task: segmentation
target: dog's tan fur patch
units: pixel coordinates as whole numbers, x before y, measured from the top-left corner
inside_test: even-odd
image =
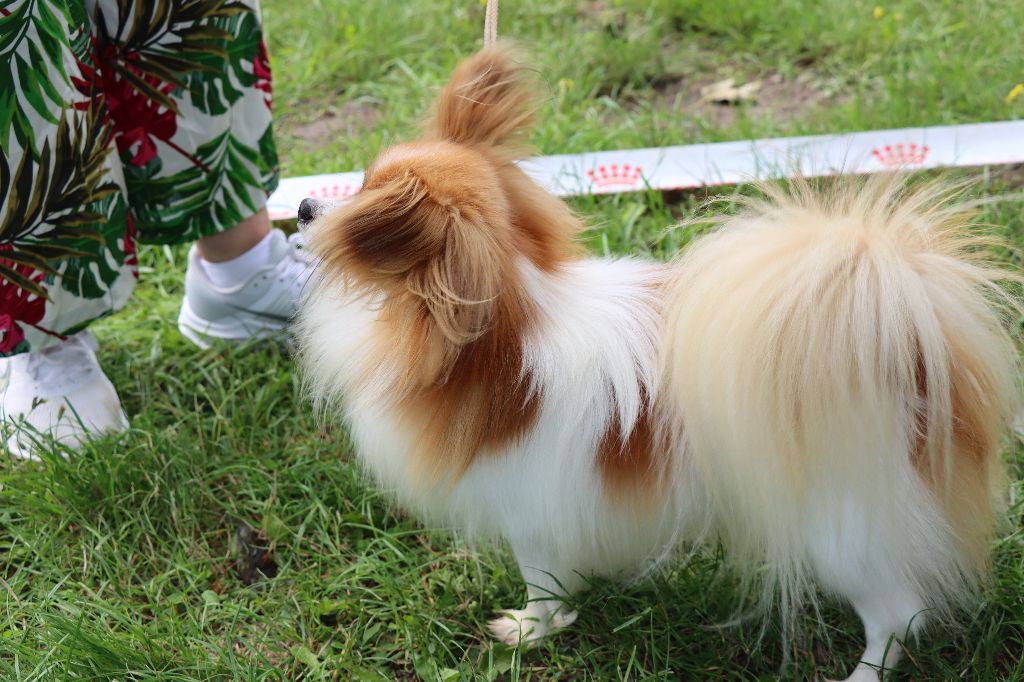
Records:
[[[618,414],[614,417],[598,446],[597,466],[600,470],[605,493],[615,502],[641,502],[641,507],[649,506],[653,509],[666,481],[666,470],[669,459],[670,450],[668,441],[657,425],[661,421],[655,418],[654,407],[647,393],[643,391],[642,412],[626,434]]]

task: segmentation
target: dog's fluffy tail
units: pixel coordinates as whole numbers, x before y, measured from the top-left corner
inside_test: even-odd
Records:
[[[1006,281],[1020,278],[985,261],[987,241],[970,228],[970,215],[938,184],[909,189],[898,177],[841,183],[822,192],[801,181],[787,191],[765,187],[766,199],[753,201],[679,258],[668,294],[667,330],[661,388],[689,448],[729,555],[744,577],[781,596],[784,616],[813,594],[810,578],[857,603],[872,592],[910,595],[935,615],[948,615],[974,591],[985,572],[987,544],[993,531],[1002,437],[1017,405],[1018,357],[1008,329],[1021,308]]]
[[[532,74],[519,53],[510,43],[501,43],[481,50],[459,64],[447,85],[441,91],[433,115],[425,126],[427,134],[460,144],[481,145],[492,153],[504,151],[510,158],[526,151],[525,137],[532,127],[537,104],[535,93],[539,91]]]

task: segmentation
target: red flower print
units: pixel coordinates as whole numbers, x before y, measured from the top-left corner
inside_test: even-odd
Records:
[[[253,60],[254,69],[254,73],[256,80],[254,87],[266,93],[264,101],[268,109],[272,108],[272,94],[271,69],[266,47],[264,41],[260,40],[259,46],[257,54]]]
[[[26,338],[20,322],[36,327],[45,314],[45,299],[37,296],[4,279],[0,279],[0,354],[9,354]],[[35,273],[27,266],[19,265],[14,268],[17,273],[30,279],[34,282],[42,282],[44,273]],[[6,262],[9,267],[13,264]]]
[[[117,46],[108,42],[101,47],[93,37],[92,66],[80,60],[78,65],[83,78],[72,77],[72,81],[78,92],[90,98],[74,105],[77,110],[87,110],[97,98],[103,98],[107,104],[106,121],[112,121],[119,152],[123,155],[132,154],[128,162],[136,166],[144,166],[157,155],[154,137],[177,149],[171,141],[177,130],[175,112],[152,100],[133,86],[118,70],[118,65],[161,93],[168,94],[174,89],[174,84],[162,82],[154,76],[143,72],[131,64],[139,59],[138,53],[125,50],[119,51]]]

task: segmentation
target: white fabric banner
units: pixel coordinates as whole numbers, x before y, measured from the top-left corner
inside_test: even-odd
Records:
[[[824,177],[840,172],[862,174],[898,168],[915,169],[1024,163],[1024,121],[1000,122],[873,131],[844,134],[767,139],[537,157],[520,162],[524,170],[558,196],[642,191],[648,188],[661,191],[727,184],[798,174]],[[299,203],[306,197],[342,200],[354,194],[362,184],[363,172],[345,172],[283,179],[267,203],[272,220],[295,218]]]

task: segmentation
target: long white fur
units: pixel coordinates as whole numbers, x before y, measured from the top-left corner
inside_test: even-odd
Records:
[[[862,186],[849,182],[834,192],[815,192],[802,182],[787,195],[777,191],[699,241],[673,264],[674,281],[668,291],[661,388],[680,437],[687,439],[728,557],[750,584],[759,580],[768,599],[777,593],[787,631],[802,602],[814,599],[815,583],[851,602],[865,622],[869,645],[857,678],[874,679],[873,666],[896,662],[898,645],[882,660],[887,637],[916,633],[927,620],[943,619],[973,596],[980,577],[940,502],[942,494],[956,495],[957,481],[948,479],[957,458],[952,436],[954,421],[951,393],[951,339],[954,334],[980,357],[979,367],[998,381],[992,403],[1008,424],[1016,404],[1017,355],[1000,314],[1008,300],[997,282],[1007,274],[987,268],[970,255],[962,210],[949,205],[935,188],[908,193],[902,183],[882,178]],[[930,489],[912,463],[918,413],[931,423],[922,466],[954,489]],[[928,405],[920,405],[917,364],[926,369]],[[992,481],[998,478],[998,456],[988,452]]]

